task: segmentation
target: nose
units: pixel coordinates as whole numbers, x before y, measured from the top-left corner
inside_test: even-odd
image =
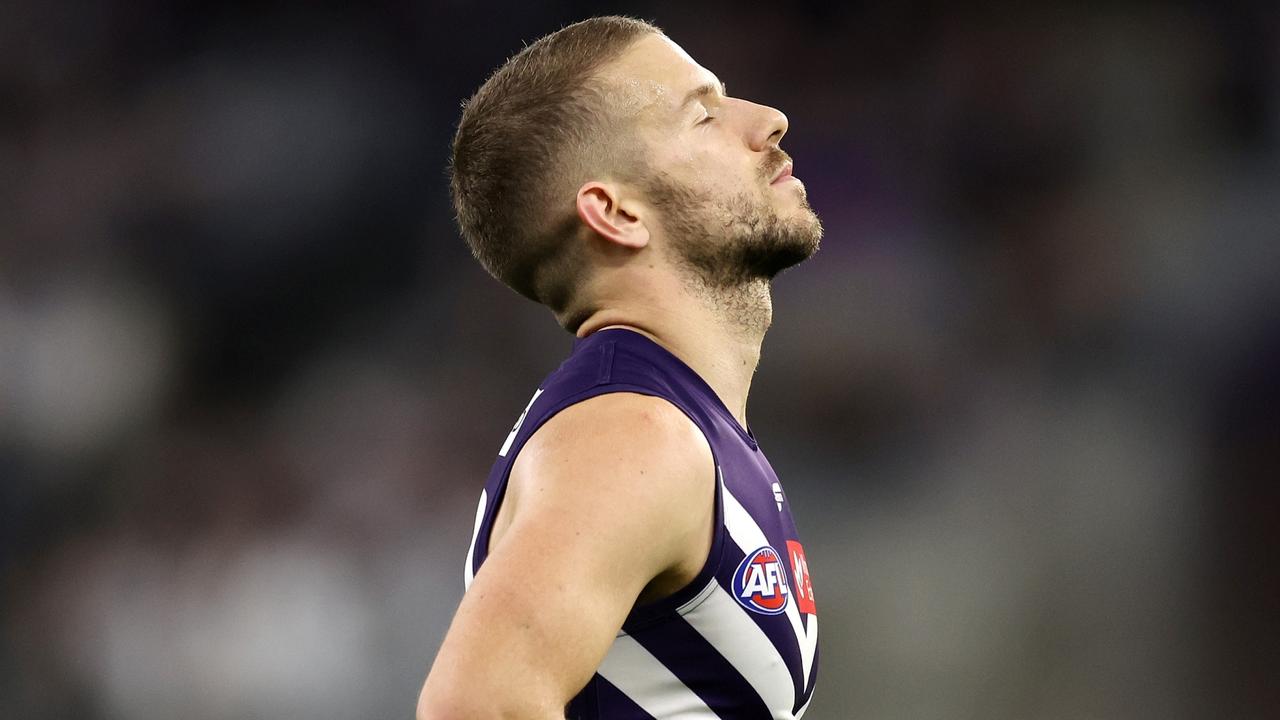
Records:
[[[754,124],[749,143],[753,151],[761,151],[770,146],[777,146],[789,128],[788,118],[780,111],[771,107],[759,105],[754,105],[758,116]]]

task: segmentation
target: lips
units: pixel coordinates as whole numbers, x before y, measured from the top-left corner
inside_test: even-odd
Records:
[[[770,185],[784,181],[792,176],[793,164],[789,161],[782,166],[775,177],[771,180]]]

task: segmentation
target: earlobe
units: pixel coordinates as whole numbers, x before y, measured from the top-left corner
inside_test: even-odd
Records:
[[[649,242],[649,232],[641,219],[636,215],[621,201],[616,187],[605,183],[593,181],[585,184],[579,189],[576,199],[576,210],[583,223],[603,239],[611,243],[634,249],[644,248]]]

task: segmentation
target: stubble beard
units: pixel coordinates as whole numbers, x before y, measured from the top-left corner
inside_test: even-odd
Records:
[[[801,186],[801,209],[791,217],[782,217],[766,196],[744,192],[725,198],[718,198],[701,189],[685,185],[664,174],[656,174],[647,185],[648,194],[663,216],[663,228],[670,239],[670,247],[688,282],[696,289],[718,298],[732,298],[745,292],[753,297],[762,292],[767,300],[769,283],[778,273],[808,259],[818,250],[822,234],[821,222],[808,203]]]

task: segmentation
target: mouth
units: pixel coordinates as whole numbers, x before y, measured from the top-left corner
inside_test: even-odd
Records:
[[[793,163],[789,161],[784,164],[775,177],[771,180],[770,184],[775,185],[792,178]]]

